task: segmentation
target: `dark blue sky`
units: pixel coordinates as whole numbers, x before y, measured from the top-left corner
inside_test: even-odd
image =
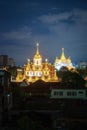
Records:
[[[49,62],[54,62],[55,58],[60,56],[61,54],[61,48],[64,47],[66,56],[70,56],[73,62],[86,61],[87,61],[87,0],[35,0],[0,0],[0,55],[2,54],[6,54],[10,57],[13,57],[15,61],[16,65],[22,65],[27,62],[27,58],[28,58],[32,59],[35,53],[36,49],[36,43],[38,42],[40,46],[40,52],[43,58],[43,60],[48,57]]]

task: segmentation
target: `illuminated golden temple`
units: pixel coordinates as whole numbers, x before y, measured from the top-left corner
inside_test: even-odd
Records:
[[[28,83],[32,83],[40,79],[46,82],[58,82],[58,78],[56,74],[56,70],[55,70],[54,66],[47,62],[49,61],[46,59],[45,58],[45,62],[42,62],[42,56],[40,54],[39,49],[39,45],[37,42],[36,54],[34,55],[33,62],[31,62],[29,58],[27,61],[27,64],[25,64],[23,70],[22,69],[18,69],[17,72],[16,82],[22,82],[24,80]]]
[[[55,68],[58,70],[59,70],[63,67],[65,67],[70,70],[71,69],[75,68],[74,67],[73,65],[70,57],[66,58],[65,54],[64,53],[64,48],[62,48],[62,53],[59,59],[57,56],[54,63]]]

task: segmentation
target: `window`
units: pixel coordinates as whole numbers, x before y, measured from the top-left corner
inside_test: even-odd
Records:
[[[79,91],[79,94],[83,94],[83,91]]]
[[[68,91],[67,94],[67,96],[76,96],[78,94],[74,91]]]
[[[63,92],[61,91],[59,91],[59,95],[62,96],[63,94]]]
[[[57,94],[57,91],[54,91],[54,96],[58,95]]]
[[[62,96],[63,95],[63,91],[54,91],[54,95],[56,96],[57,95]]]
[[[71,92],[67,92],[67,96],[71,96]]]
[[[76,96],[78,94],[76,92],[72,92],[72,96]]]

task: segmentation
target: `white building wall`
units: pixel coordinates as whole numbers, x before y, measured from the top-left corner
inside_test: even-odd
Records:
[[[52,89],[51,92],[51,97],[49,98],[54,98],[57,99],[55,98],[63,99],[63,98],[67,99],[65,98],[70,99],[68,98],[75,99],[87,99],[87,94],[86,96],[87,91],[86,93],[87,90],[83,89],[77,89],[79,90],[73,89]]]

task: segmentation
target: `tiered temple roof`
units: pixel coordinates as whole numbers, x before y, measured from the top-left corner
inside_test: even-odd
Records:
[[[27,83],[34,82],[41,79],[42,80],[46,82],[58,82],[58,78],[56,74],[56,72],[54,66],[49,63],[47,58],[44,63],[43,61],[42,63],[42,57],[39,51],[39,44],[37,43],[36,53],[35,54],[33,60],[33,62],[31,62],[30,59],[27,60],[27,64],[24,65],[24,69],[22,70],[18,69],[17,74],[16,81],[19,82],[23,82],[21,81],[26,80]]]

